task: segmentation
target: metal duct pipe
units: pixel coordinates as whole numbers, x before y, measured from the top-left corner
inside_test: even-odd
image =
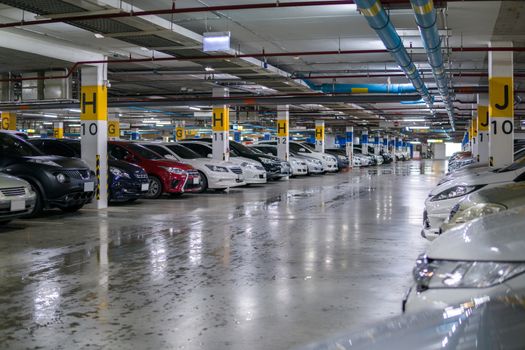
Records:
[[[190,106],[210,106],[219,104],[247,106],[262,105],[291,105],[302,104],[347,103],[393,103],[403,101],[416,101],[422,98],[419,94],[403,95],[378,95],[356,94],[354,95],[324,96],[323,95],[278,97],[241,97],[219,98],[203,98],[181,99],[162,100],[126,101],[112,101],[108,102],[108,107],[118,107],[159,106],[171,107]],[[32,110],[59,109],[78,108],[80,103],[54,103],[9,104],[0,104],[0,110],[5,111],[19,111]]]
[[[320,91],[324,93],[379,93],[388,94],[390,93],[395,94],[412,93],[416,93],[417,91],[412,84],[321,84],[317,85],[309,80],[304,79],[303,81],[314,91]]]
[[[441,50],[441,40],[436,23],[437,21],[437,14],[433,4],[432,0],[411,0],[416,20],[425,49],[427,51],[428,59],[430,65],[440,94],[444,103],[445,103],[451,127],[454,131],[455,127],[454,122],[454,112],[452,99],[449,92],[447,75],[445,70],[443,56]]]
[[[385,46],[392,55],[398,64],[426,103],[430,109],[432,105],[432,100],[427,88],[420,75],[415,65],[409,55],[394,27],[390,21],[389,17],[383,8],[379,0],[354,0],[361,12],[365,17],[371,28],[375,30]]]

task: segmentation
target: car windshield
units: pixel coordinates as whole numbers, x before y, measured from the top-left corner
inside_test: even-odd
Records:
[[[289,149],[294,152],[301,153],[311,153],[311,152],[308,148],[303,146],[300,144],[294,142],[290,142],[289,145]]]
[[[71,148],[78,154],[81,154],[81,145],[80,141],[65,141],[66,144]]]
[[[260,154],[264,154],[264,153],[260,148],[254,147],[252,148],[251,148],[255,153]]]
[[[128,144],[128,145],[130,149],[140,155],[141,157],[152,160],[159,160],[164,159],[163,157],[156,153],[142,146],[135,144],[130,144],[132,143]]]
[[[180,145],[171,144],[165,146],[168,148],[180,157],[184,159],[190,159],[201,158],[201,156],[197,153],[190,149],[184,146]]]
[[[32,145],[26,141],[18,137],[8,134],[4,133],[0,133],[0,155],[5,156],[42,156],[43,154],[36,148]]]
[[[241,153],[251,154],[255,154],[255,152],[251,149],[241,144],[236,142],[230,141],[230,148],[235,150]]]

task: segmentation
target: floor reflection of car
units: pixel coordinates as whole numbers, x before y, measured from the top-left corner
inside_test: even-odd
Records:
[[[192,166],[199,171],[202,181],[202,191],[209,189],[223,190],[229,188],[245,185],[244,178],[241,167],[233,165],[227,162],[214,160],[210,158],[204,158],[190,149],[182,145],[174,143],[153,143],[140,143],[144,146],[163,156],[168,159],[172,159],[182,163],[186,163]]]
[[[267,174],[265,169],[260,162],[239,156],[236,152],[231,152],[228,164],[240,166],[244,176],[244,180],[246,184],[262,184],[267,182],[266,174]],[[197,153],[202,157],[211,159],[212,155],[212,147],[210,143],[197,141],[188,141],[187,140],[179,142],[179,143]]]
[[[108,156],[109,175],[108,188],[108,197],[109,201],[116,202],[134,201],[147,194],[149,187],[149,182],[147,173],[141,167],[122,161],[117,160]],[[50,155],[55,155],[67,157],[81,157],[81,144],[79,140],[63,139],[31,139],[29,142],[31,143],[45,154]]]
[[[457,203],[467,195],[478,191],[483,188],[489,188],[506,183],[525,181],[525,157],[507,167],[492,171],[479,174],[469,174],[452,180],[439,185],[431,191],[425,202],[425,209],[423,215],[423,227],[421,233],[422,236],[428,239],[434,239],[439,234],[439,230],[441,226],[449,216],[452,209]]]
[[[289,153],[289,161],[291,169],[291,176],[300,176],[308,174],[308,166],[305,160],[297,157],[293,153]],[[277,147],[272,145],[262,145],[256,144],[249,147],[257,152],[270,155],[277,156]]]
[[[166,159],[160,155],[138,144],[132,142],[118,141],[109,141],[108,146],[108,153],[111,157],[140,166],[147,172],[149,179],[149,189],[145,197],[152,199],[158,198],[164,193],[175,196],[179,196],[186,192],[200,192],[202,188],[201,178],[199,172],[191,166],[186,164]]]
[[[421,349],[470,350],[523,349],[525,342],[525,310],[523,306],[525,299],[521,290],[520,292],[503,297],[487,299],[483,298],[434,310],[430,310],[394,317],[366,327],[337,335],[310,345],[294,348],[298,350],[412,350]]]
[[[0,225],[6,224],[10,221],[28,214],[32,212],[35,203],[36,195],[27,181],[8,175],[0,174]]]
[[[94,172],[90,170],[87,164],[80,159],[55,156],[46,156],[31,144],[16,136],[6,133],[0,132],[0,166],[3,172],[23,179],[30,183],[36,195],[35,204],[29,216],[38,215],[43,209],[57,207],[64,211],[69,212],[77,211],[92,200],[96,187],[96,178]]]
[[[404,309],[411,312],[431,308],[441,308],[482,298],[490,298],[508,295],[525,288],[525,237],[522,230],[525,225],[525,207],[520,207],[480,218],[455,227],[444,233],[431,244],[425,253],[418,258],[413,272],[414,283],[404,299]]]

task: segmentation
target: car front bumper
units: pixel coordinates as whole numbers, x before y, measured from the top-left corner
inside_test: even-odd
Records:
[[[208,182],[208,188],[213,189],[223,189],[233,187],[241,186],[245,184],[245,179],[243,174],[224,173],[212,174],[206,174]]]
[[[110,187],[110,191],[109,196],[110,201],[126,201],[132,199],[137,199],[148,193],[148,189],[142,190],[144,189],[143,185],[149,185],[148,179],[138,180],[120,178],[119,180],[114,180]]]
[[[0,199],[0,221],[16,219],[17,218],[32,212],[33,208],[35,204],[36,196],[34,192],[30,193],[32,194],[22,196],[10,197]],[[12,201],[24,201],[24,210],[12,210]]]

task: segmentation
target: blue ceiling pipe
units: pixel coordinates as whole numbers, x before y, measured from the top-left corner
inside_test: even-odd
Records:
[[[415,65],[409,55],[394,27],[390,21],[389,17],[383,8],[379,0],[354,0],[354,2],[359,8],[361,12],[365,17],[371,28],[375,30],[385,46],[390,52],[400,67],[404,72],[414,87],[421,95],[428,107],[432,108],[432,100],[427,88],[420,75]]]
[[[412,84],[331,84],[327,83],[323,84],[316,84],[306,79],[302,80],[313,90],[317,91],[321,91],[325,93],[390,93],[395,94],[412,93],[416,93],[417,91]]]
[[[452,129],[455,129],[454,116],[454,109],[452,99],[449,92],[448,85],[448,80],[444,65],[444,61],[441,49],[441,40],[436,23],[437,21],[437,14],[433,4],[432,0],[410,0],[414,11],[417,25],[418,25],[424,46],[427,52],[429,63],[432,69],[438,90],[446,107]]]

